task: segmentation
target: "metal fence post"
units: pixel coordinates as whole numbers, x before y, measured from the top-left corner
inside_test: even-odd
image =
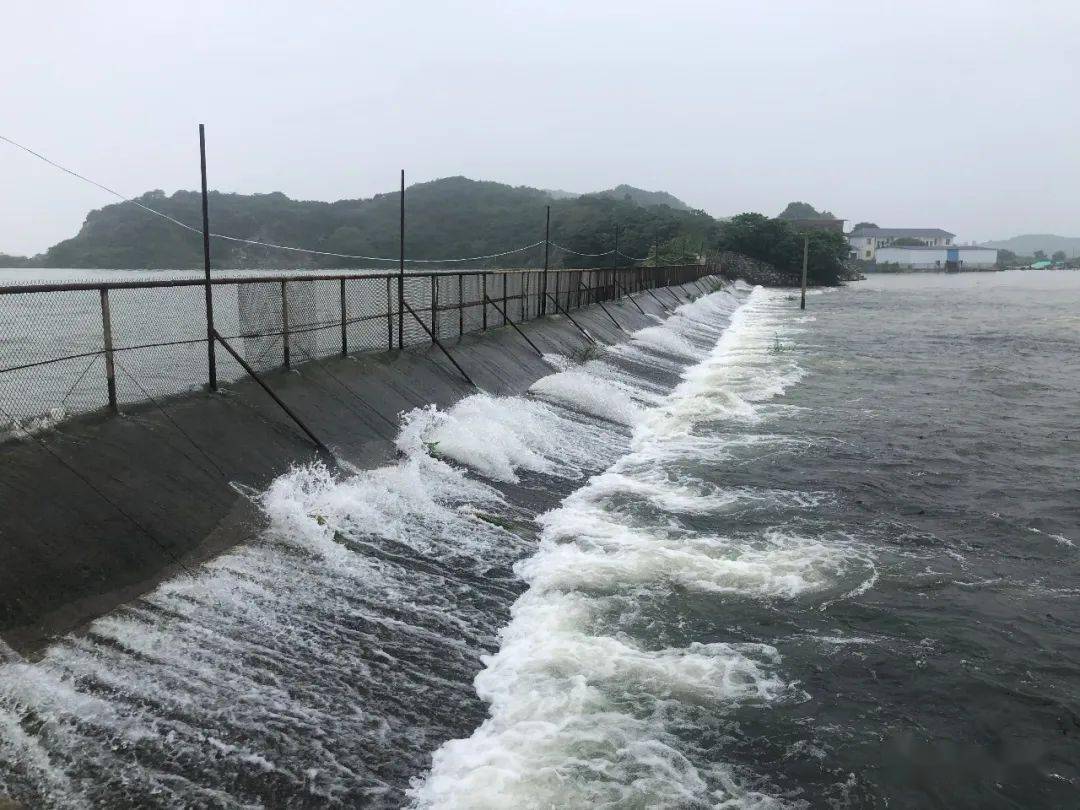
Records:
[[[482,331],[487,331],[488,326],[487,307],[488,292],[487,285],[488,274],[485,272],[482,276]]]
[[[114,412],[118,410],[114,363],[110,308],[109,303],[108,288],[102,286],[100,293],[103,334],[103,341],[109,406]]]
[[[433,343],[438,336],[437,308],[438,306],[438,277],[432,274],[431,279],[431,331]]]
[[[507,275],[505,272],[501,274],[502,284],[502,323],[504,327],[507,322],[506,310],[507,308]]]
[[[459,272],[458,277],[458,287],[459,337],[460,337],[464,334],[463,311],[464,311],[463,274]]]
[[[348,353],[347,324],[346,287],[346,281],[344,278],[340,280],[340,299],[341,321],[341,353],[344,358]]]
[[[287,282],[282,280],[281,287],[282,336],[283,340],[283,354],[284,366],[286,369],[290,368],[289,316],[289,312],[287,292]]]
[[[204,259],[206,322],[207,326],[208,382],[211,390],[217,390],[216,362],[212,286],[210,282],[210,254],[208,212],[208,198],[205,141],[205,130],[204,125],[200,123],[199,128],[201,184],[203,255]]]
[[[391,278],[388,274],[386,280],[386,297],[388,340],[388,350],[392,350],[394,343],[393,316]]]

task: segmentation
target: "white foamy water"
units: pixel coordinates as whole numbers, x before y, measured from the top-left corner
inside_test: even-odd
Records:
[[[776,527],[750,536],[729,537],[705,534],[683,524],[684,515],[719,514],[741,505],[766,503],[809,509],[829,497],[827,493],[795,493],[720,487],[694,476],[692,465],[727,458],[741,447],[768,447],[770,437],[742,432],[747,424],[765,420],[764,404],[801,377],[793,357],[774,348],[778,320],[776,297],[757,290],[741,308],[730,293],[715,294],[684,306],[664,327],[650,327],[616,353],[636,360],[650,353],[696,359],[672,393],[648,406],[627,395],[633,413],[598,412],[589,386],[546,378],[532,389],[551,398],[563,394],[574,407],[633,426],[631,452],[538,520],[543,532],[538,552],[515,567],[530,588],[513,606],[511,623],[500,633],[501,645],[476,680],[477,692],[490,704],[489,717],[471,737],[447,743],[435,753],[431,771],[412,791],[417,808],[783,806],[785,801],[752,788],[719,758],[697,756],[676,731],[687,708],[706,706],[712,713],[800,700],[801,692],[783,680],[780,654],[768,643],[689,643],[686,647],[654,646],[630,629],[643,620],[640,606],[624,621],[627,594],[641,605],[690,592],[753,600],[786,599],[871,580],[874,565],[843,542],[827,542]]]
[[[784,662],[773,644],[643,632],[668,620],[656,605],[682,594],[737,600],[791,600],[826,592],[839,599],[870,581],[873,565],[845,541],[821,538],[778,525],[755,532],[701,531],[738,511],[812,510],[831,495],[726,485],[707,472],[745,456],[799,452],[800,440],[760,430],[775,415],[767,403],[802,374],[790,353],[773,351],[776,333],[785,329],[775,296],[720,291],[682,306],[668,320],[582,362],[551,356],[554,373],[535,383],[528,397],[469,396],[447,411],[424,407],[403,415],[398,463],[343,477],[318,466],[299,468],[278,479],[259,499],[271,525],[257,541],[224,555],[49,648],[39,662],[0,656],[0,795],[33,796],[44,806],[377,806],[470,807],[782,806],[786,803],[720,754],[688,743],[684,731],[699,719],[800,701],[804,693],[784,674]],[[540,518],[483,480],[524,487],[580,488]]]

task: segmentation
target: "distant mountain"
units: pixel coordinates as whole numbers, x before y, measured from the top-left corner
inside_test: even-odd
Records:
[[[1033,256],[1036,250],[1042,250],[1049,256],[1058,251],[1064,251],[1069,258],[1080,256],[1080,237],[1067,237],[1050,234],[1025,234],[1002,240],[990,241],[983,244],[989,247],[1009,250],[1020,256]]]
[[[544,189],[545,193],[549,195],[553,199],[559,200],[566,199],[574,199],[581,196],[581,194],[576,192],[571,192],[559,189]]]
[[[664,192],[645,192],[623,185],[608,192],[557,199],[540,189],[453,177],[410,186],[406,194],[406,256],[431,259],[481,256],[535,243],[544,237],[545,207],[551,205],[551,240],[581,253],[603,253],[613,248],[615,224],[620,225],[620,250],[630,256],[646,256],[655,239],[662,245],[683,241],[705,244],[715,240],[718,223],[706,214],[688,210],[684,204]],[[210,192],[209,203],[211,231],[241,238],[354,256],[395,257],[398,252],[398,196],[395,191],[370,198],[329,202],[293,200],[280,192],[250,195]],[[201,236],[125,201],[90,212],[78,234],[32,259],[35,266],[80,268],[198,268],[202,265]],[[392,267],[396,264],[266,248],[237,241],[213,239],[212,266],[222,268]],[[150,191],[137,202],[198,229],[202,218],[199,193]],[[543,259],[542,247],[501,257],[449,266],[537,266]],[[589,266],[610,261],[553,251],[553,266]],[[638,199],[661,200],[668,207],[644,207]]]
[[[606,197],[619,200],[627,200],[643,206],[665,205],[677,211],[687,211],[691,210],[688,205],[670,193],[662,191],[648,191],[624,184],[611,189],[591,193],[587,196],[595,196]]]

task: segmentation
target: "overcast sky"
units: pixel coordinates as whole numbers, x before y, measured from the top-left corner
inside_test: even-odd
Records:
[[[941,226],[975,241],[1037,231],[1080,236],[1080,1],[1069,0],[893,2],[824,0],[717,2],[374,2],[50,2],[5,4],[0,132],[131,196],[156,187],[169,191],[198,188],[197,123],[207,123],[211,188],[242,192],[282,191],[295,198],[330,200],[392,190],[402,166],[412,182],[453,175],[585,192],[624,183],[669,191],[717,216],[752,210],[775,215],[790,199],[806,200],[850,221],[871,220],[883,226]],[[0,142],[0,253],[35,253],[76,232],[88,211],[114,200]]]

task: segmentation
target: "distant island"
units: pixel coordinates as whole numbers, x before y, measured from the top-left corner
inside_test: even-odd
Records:
[[[1002,263],[1008,265],[1029,265],[1034,262],[1049,261],[1075,263],[1068,261],[1080,258],[1080,237],[1068,237],[1050,234],[1024,234],[1007,239],[985,242],[986,246],[999,249]]]

